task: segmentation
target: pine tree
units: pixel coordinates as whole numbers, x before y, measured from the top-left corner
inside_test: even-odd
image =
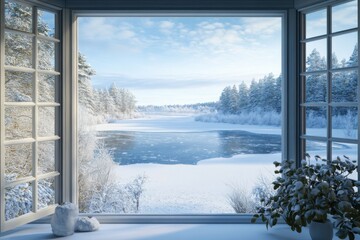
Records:
[[[248,90],[247,86],[243,80],[239,86],[238,95],[238,112],[240,113],[246,111],[248,107]]]

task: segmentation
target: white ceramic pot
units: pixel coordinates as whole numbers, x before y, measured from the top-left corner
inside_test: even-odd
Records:
[[[333,224],[328,220],[325,222],[318,222],[312,221],[309,226],[309,230],[312,240],[332,240],[333,238]]]

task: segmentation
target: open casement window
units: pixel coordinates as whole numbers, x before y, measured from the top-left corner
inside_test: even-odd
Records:
[[[61,80],[59,60],[60,52],[60,36],[59,21],[60,15],[58,10],[31,4],[23,1],[5,0],[1,2],[1,98],[1,122],[0,127],[1,139],[1,231],[8,230],[17,226],[40,218],[53,213],[54,209],[60,198],[60,167],[59,163],[62,138],[60,126],[61,115]]]
[[[358,27],[358,0],[340,1],[315,8],[310,8],[301,12],[301,37],[300,41],[301,57],[300,75],[301,87],[301,102],[300,106],[302,122],[301,131],[301,158],[305,159],[305,153],[311,154],[311,161],[315,161],[313,156],[318,155],[324,158],[335,159],[339,156],[343,160],[345,160],[344,154],[352,160],[359,160],[359,89],[358,40],[359,36]],[[355,179],[359,179],[359,173],[353,173],[351,177]]]

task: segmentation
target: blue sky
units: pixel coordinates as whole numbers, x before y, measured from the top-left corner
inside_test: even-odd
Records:
[[[238,84],[242,81],[249,83],[253,78],[257,79],[269,73],[274,73],[277,77],[281,72],[281,18],[229,17],[88,17],[81,17],[79,21],[79,49],[86,57],[91,66],[96,70],[97,74],[93,79],[93,85],[98,88],[108,87],[114,81],[118,87],[127,88],[135,94],[139,105],[152,104],[158,105],[167,104],[184,104],[202,102],[217,101],[223,88],[229,85]]]

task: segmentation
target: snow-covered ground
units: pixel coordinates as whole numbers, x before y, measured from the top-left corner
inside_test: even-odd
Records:
[[[147,181],[145,187],[145,192],[141,200],[141,206],[140,213],[147,214],[184,214],[189,213],[193,214],[202,213],[234,213],[234,212],[228,201],[227,197],[231,192],[234,187],[240,187],[250,192],[260,175],[271,177],[274,169],[272,162],[280,159],[280,154],[255,154],[253,155],[240,155],[225,159],[221,158],[204,160],[195,165],[187,165],[137,164],[120,166],[113,170],[115,174],[121,178],[120,181],[128,181],[140,174],[147,175]]]

